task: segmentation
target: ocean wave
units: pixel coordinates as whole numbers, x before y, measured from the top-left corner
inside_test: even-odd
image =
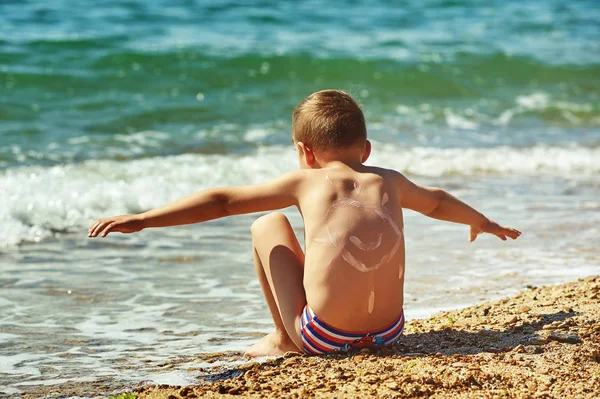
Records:
[[[246,155],[191,154],[130,160],[125,162],[113,160],[95,160],[77,164],[67,164],[50,167],[34,166],[5,169],[0,175],[0,247],[9,247],[25,242],[38,242],[51,237],[75,231],[85,232],[85,228],[100,215],[140,212],[164,204],[201,189],[218,186],[251,184],[265,181],[281,173],[297,167],[295,152],[289,147],[262,147]],[[565,147],[537,146],[526,148],[503,147],[485,148],[458,148],[406,147],[375,142],[370,163],[398,170],[407,174],[433,177],[502,175],[514,177],[525,176],[534,177],[544,175],[570,177],[592,177],[600,174],[600,147]]]
[[[374,122],[383,125],[383,130],[415,131],[427,137],[426,141],[400,141],[404,144],[430,144],[434,138],[440,146],[474,146],[481,142],[519,146],[542,142],[553,145],[573,141],[584,145],[600,136],[600,104],[597,97],[600,63],[564,64],[544,62],[528,56],[511,56],[501,53],[460,52],[450,56],[428,53],[416,60],[398,60],[391,58],[361,58],[335,53],[322,56],[308,52],[263,55],[258,53],[211,55],[194,46],[161,51],[146,51],[124,48],[68,50],[69,41],[56,41],[58,48],[41,46],[38,41],[20,45],[23,51],[0,49],[0,56],[16,62],[0,63],[0,83],[5,89],[0,117],[0,167],[30,164],[54,164],[64,162],[80,162],[93,158],[124,158],[174,155],[217,147],[224,151],[251,151],[261,136],[256,129],[268,131],[264,138],[268,145],[288,143],[291,113],[297,102],[310,93],[325,88],[338,88],[350,92],[363,105],[370,128]],[[447,128],[474,134],[452,137],[438,133]],[[221,134],[198,135],[198,131],[220,131],[225,126],[236,126]],[[160,137],[139,138],[139,132],[163,132]],[[371,130],[375,139],[385,141],[386,134]],[[528,134],[524,141],[520,132],[526,130]],[[78,141],[83,136],[88,142]],[[18,60],[12,56],[21,53]]]
[[[252,151],[259,146],[288,144],[290,139],[289,112],[284,115],[283,104],[278,104],[282,109],[265,116],[258,111],[252,115],[253,119],[233,117],[229,120],[217,114],[220,104],[180,106],[163,105],[151,110],[135,108],[121,114],[116,111],[104,116],[105,110],[99,111],[74,107],[70,111],[80,116],[70,121],[70,130],[57,129],[50,131],[50,127],[37,125],[31,129],[10,130],[16,124],[8,121],[9,128],[0,131],[0,139],[5,139],[5,145],[0,147],[0,168],[21,165],[48,165],[110,158],[118,160],[195,153],[236,153]],[[387,94],[357,88],[352,93],[364,104],[371,139],[406,145],[434,145],[440,147],[470,147],[496,145],[520,147],[544,143],[555,146],[565,143],[575,143],[581,146],[594,145],[600,141],[600,103],[571,100],[539,90],[516,93],[511,99],[501,100],[484,97],[467,101],[454,102],[428,101],[417,102],[400,98],[386,98]],[[257,101],[238,94],[236,107],[241,115],[247,107],[269,106],[266,99]],[[208,101],[203,93],[198,93],[196,103]],[[288,111],[294,108],[290,101]]]
[[[486,148],[445,148],[419,147],[407,149],[402,149],[390,144],[383,144],[374,152],[372,161],[400,171],[404,173],[432,177],[456,175],[472,176],[483,175],[503,175],[526,176],[546,175],[567,176],[577,175],[590,177],[600,172],[600,148],[596,147],[536,145],[532,147],[520,148],[505,146]]]

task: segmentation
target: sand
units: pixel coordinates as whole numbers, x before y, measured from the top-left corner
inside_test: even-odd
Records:
[[[255,398],[329,398],[360,397],[395,398],[429,397],[448,398],[600,398],[600,277],[590,277],[576,282],[540,288],[532,287],[512,297],[455,311],[443,312],[425,320],[409,320],[402,338],[394,346],[372,353],[366,350],[349,355],[308,356],[288,353],[283,357],[259,364],[254,362],[212,376],[212,380],[188,387],[148,386],[133,388],[128,392],[137,393],[139,399],[216,398],[250,397]],[[89,397],[99,392],[88,392]]]

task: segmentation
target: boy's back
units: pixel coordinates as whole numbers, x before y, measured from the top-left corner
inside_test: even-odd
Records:
[[[342,330],[356,331],[369,330],[385,326],[395,319],[402,310],[403,300],[404,258],[403,218],[397,188],[391,178],[393,172],[385,169],[363,166],[355,171],[342,163],[335,167],[307,171],[299,196],[299,209],[303,216],[305,227],[306,254],[304,266],[304,287],[308,305],[324,320]]]

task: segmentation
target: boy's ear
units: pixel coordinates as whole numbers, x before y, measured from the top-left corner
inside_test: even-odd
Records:
[[[300,152],[301,157],[304,158],[305,163],[310,167],[315,164],[315,157],[314,153],[311,148],[307,146],[302,142],[298,142],[297,145]]]
[[[366,162],[366,161],[369,157],[371,153],[371,148],[372,150],[371,144],[369,140],[366,140],[365,146],[361,160],[362,163]]]

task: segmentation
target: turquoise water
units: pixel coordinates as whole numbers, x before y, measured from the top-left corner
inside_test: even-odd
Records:
[[[417,317],[514,292],[525,285],[558,282],[600,272],[598,244],[600,213],[600,7],[597,1],[372,1],[366,5],[353,1],[151,1],[115,0],[99,2],[57,0],[50,2],[0,1],[0,378],[0,385],[15,394],[39,383],[57,384],[66,379],[86,382],[100,376],[131,381],[194,381],[187,360],[180,363],[181,375],[167,375],[157,364],[222,349],[239,350],[271,327],[252,268],[248,229],[255,216],[244,216],[210,223],[92,241],[85,237],[89,223],[104,215],[143,211],[206,187],[260,182],[297,167],[289,136],[291,115],[294,105],[311,92],[326,88],[345,89],[363,104],[374,149],[370,163],[398,169],[419,183],[447,188],[494,218],[525,231],[520,240],[506,245],[489,238],[468,245],[465,229],[407,213],[407,316]],[[295,212],[286,210],[301,237],[301,220]]]
[[[248,152],[261,145],[288,144],[290,113],[296,103],[311,92],[327,87],[343,88],[356,96],[363,104],[370,123],[384,125],[372,132],[374,138],[412,145],[435,141],[438,146],[532,145],[541,142],[558,145],[573,142],[586,146],[598,144],[600,69],[600,8],[595,1],[476,2],[472,1],[407,1],[394,4],[377,0],[364,7],[354,2],[241,2],[192,1],[188,2],[154,1],[144,2],[110,1],[90,6],[88,1],[57,1],[46,4],[17,2],[0,4],[0,141],[0,166],[4,168],[33,164],[50,165],[94,159],[127,159],[188,153]],[[243,140],[248,129],[264,129],[274,134],[258,142]],[[466,138],[448,137],[448,126],[478,131]],[[157,131],[161,136],[136,139],[135,133]],[[389,129],[409,132],[389,138]],[[414,138],[414,130],[425,137]]]

